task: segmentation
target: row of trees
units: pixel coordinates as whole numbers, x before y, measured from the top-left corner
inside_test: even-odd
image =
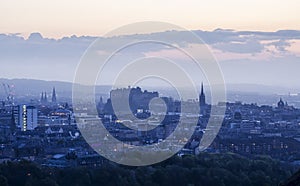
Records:
[[[5,186],[9,185],[16,186],[79,186],[118,185],[122,186],[127,185],[133,186],[144,185],[189,185],[220,186],[235,185],[250,186],[277,185],[291,176],[292,169],[284,166],[268,157],[257,157],[253,159],[249,159],[233,154],[213,154],[203,153],[197,156],[186,156],[181,158],[176,156],[158,164],[150,166],[138,167],[134,167],[122,166],[110,163],[102,167],[94,168],[86,168],[82,167],[61,169],[55,168],[40,167],[28,161],[23,161],[16,163],[9,162],[0,165],[0,185]]]

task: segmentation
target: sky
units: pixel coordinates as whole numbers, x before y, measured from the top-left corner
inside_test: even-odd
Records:
[[[224,77],[225,83],[230,84],[256,84],[289,87],[296,87],[300,91],[300,86],[299,82],[300,76],[299,72],[300,66],[300,31],[284,30],[273,32],[249,31],[240,31],[219,29],[212,31],[206,31],[198,30],[192,32],[203,40],[217,60]],[[49,80],[65,81],[72,82],[76,73],[76,70],[84,53],[89,46],[94,42],[97,37],[85,36],[78,37],[74,36],[60,39],[52,39],[44,38],[41,33],[33,33],[27,38],[18,35],[0,34],[0,73],[2,78],[23,78]],[[180,65],[185,65],[189,62],[175,49],[153,44],[143,44],[136,47],[128,47],[122,52],[113,55],[116,57],[110,59],[105,72],[108,80],[110,76],[117,76],[119,71],[128,63],[135,61],[137,59],[155,56],[169,59],[176,62]],[[97,52],[98,57],[103,57],[114,52],[113,48],[121,42],[133,41],[134,38],[144,39],[154,38],[159,41],[166,40],[170,43],[180,42],[176,44],[185,50],[197,50],[197,46],[204,44],[198,41],[192,40],[187,37],[187,31],[174,31],[170,32],[161,32],[149,34],[137,35],[129,35],[125,37],[115,37],[111,38],[103,37],[98,39],[99,43],[107,47],[99,49]],[[195,79],[199,82],[204,80],[198,72],[190,71],[191,76],[195,75]],[[192,68],[189,66],[183,66],[183,68]],[[103,84],[108,83],[104,81]]]
[[[300,4],[298,0],[290,0],[286,1],[278,0],[228,0],[224,1],[214,0],[205,1],[199,0],[130,0],[123,1],[111,0],[28,0],[24,1],[16,0],[0,0],[0,33],[20,33],[26,36],[33,32],[40,32],[46,37],[57,38],[74,35],[87,35],[100,36],[111,30],[123,25],[141,21],[158,21],[169,22],[180,26],[190,30],[213,30],[217,28],[243,30],[273,31],[287,29],[300,30],[300,18],[299,14]]]
[[[193,31],[208,45],[219,63],[226,83],[239,84],[259,84],[275,86],[296,87],[300,90],[298,69],[300,69],[300,18],[299,14],[300,4],[298,0],[228,0],[224,1],[214,0],[207,1],[195,0],[180,1],[176,0],[129,0],[125,1],[107,0],[72,0],[28,0],[24,1],[10,0],[0,0],[0,70],[1,78],[27,78],[64,81],[72,82],[80,59],[85,51],[96,38],[95,36],[101,36],[123,25],[144,21],[157,21],[168,22]],[[172,50],[164,48],[143,47],[130,52],[130,59],[136,57],[146,57],[154,54],[162,56],[176,54]],[[193,47],[200,43],[189,41],[184,47]],[[165,38],[167,32],[157,33],[156,38]],[[174,33],[179,38],[184,38],[184,33]],[[110,42],[110,38],[101,38],[103,42]],[[110,52],[109,48],[101,52]],[[116,65],[109,70],[113,71]]]

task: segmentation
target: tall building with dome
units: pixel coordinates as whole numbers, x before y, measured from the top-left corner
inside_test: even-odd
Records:
[[[278,103],[277,102],[277,106],[279,109],[283,109],[285,106],[285,105],[283,101],[281,97]]]

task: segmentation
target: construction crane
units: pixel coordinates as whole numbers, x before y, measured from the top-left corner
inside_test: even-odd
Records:
[[[14,105],[14,95],[13,90],[12,90],[14,86],[12,84],[11,86],[8,84],[2,83],[3,88],[4,88],[6,98],[5,102],[6,101],[8,105]]]

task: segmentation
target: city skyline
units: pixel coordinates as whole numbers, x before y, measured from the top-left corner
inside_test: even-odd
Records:
[[[25,0],[0,0],[0,185],[88,185],[246,185],[300,185],[300,30],[300,0],[229,0],[225,1],[173,0],[129,0],[125,1],[109,0]]]

